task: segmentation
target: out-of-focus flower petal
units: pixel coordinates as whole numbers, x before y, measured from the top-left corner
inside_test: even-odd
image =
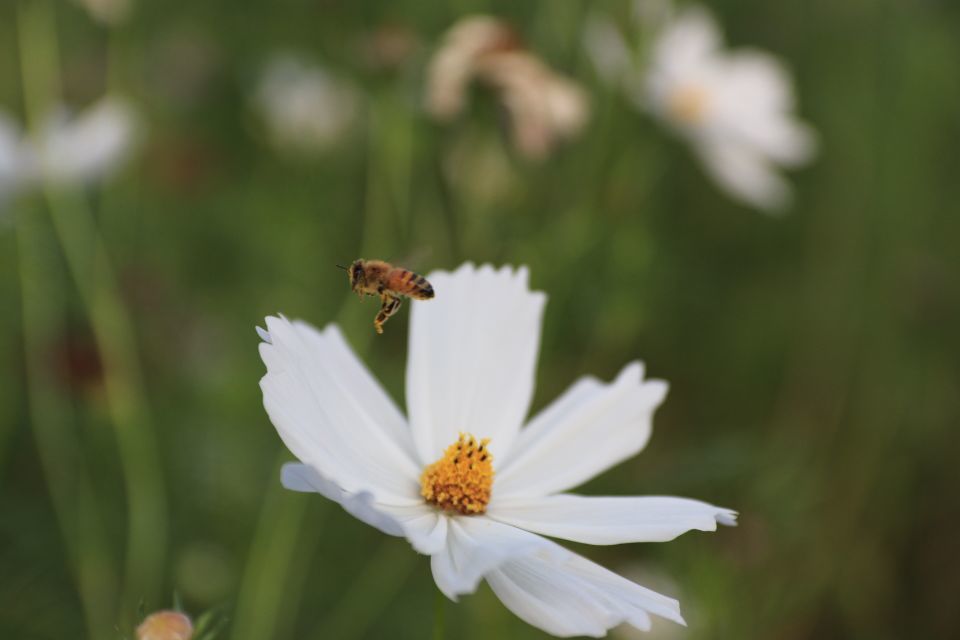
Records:
[[[661,26],[654,43],[650,63],[641,82],[625,83],[629,95],[638,106],[649,111],[689,141],[712,178],[735,199],[769,212],[781,211],[790,203],[790,186],[777,172],[780,166],[793,167],[809,162],[816,150],[816,133],[794,117],[795,99],[789,74],[780,60],[765,52],[747,49],[729,51],[723,50],[719,27],[706,8],[691,5]]]
[[[115,26],[126,20],[130,13],[132,8],[132,4],[131,0],[75,0],[76,3],[84,7],[93,19],[105,25],[111,26]]]
[[[133,148],[137,138],[139,125],[135,110],[126,102],[117,98],[104,98],[74,118],[67,117],[62,111],[49,119],[36,143],[39,166],[45,180],[53,182],[77,183],[90,182],[101,179],[119,167]]]
[[[509,113],[513,141],[522,154],[533,159],[542,159],[562,140],[572,137],[580,131],[586,123],[589,112],[587,96],[578,85],[556,74],[535,57],[523,52],[513,52],[490,57],[483,62],[483,77],[500,93],[502,102]]]
[[[254,106],[260,113],[275,144],[282,149],[309,152],[325,150],[341,140],[354,124],[360,103],[360,94],[356,88],[321,67],[310,64],[291,54],[278,54],[265,67],[253,100]]]
[[[685,70],[699,66],[702,62],[714,55],[722,43],[720,30],[712,14],[703,7],[693,5],[682,10],[661,34],[655,43],[653,55],[657,61],[668,73],[674,72],[681,73]]]
[[[699,149],[699,154],[706,170],[722,188],[729,192],[731,196],[769,213],[780,213],[787,208],[792,199],[790,184],[776,172],[774,165],[758,153],[743,144],[724,143],[705,145]]]
[[[485,16],[472,16],[462,20],[452,27],[444,39],[444,43],[432,59],[428,75],[426,105],[433,118],[442,121],[449,121],[463,110],[469,85],[474,79],[492,89],[508,112],[513,143],[521,154],[531,159],[542,159],[561,141],[578,133],[586,122],[589,110],[585,92],[575,83],[552,70],[538,57],[521,47],[516,33],[503,21]]]
[[[456,23],[445,35],[443,43],[431,60],[428,72],[426,108],[437,120],[450,120],[462,111],[468,86],[477,73],[479,58],[492,52],[513,50],[518,47],[519,41],[514,31],[502,21],[489,16],[478,15],[465,18]]]

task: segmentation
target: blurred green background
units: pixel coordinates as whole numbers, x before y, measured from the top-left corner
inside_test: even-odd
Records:
[[[709,182],[685,146],[599,81],[581,46],[581,29],[589,10],[626,16],[629,3],[274,0],[256,2],[135,0],[129,19],[113,29],[98,25],[75,3],[11,0],[0,3],[0,106],[24,121],[22,14],[53,6],[65,101],[84,106],[111,88],[135,100],[149,133],[132,162],[101,189],[46,198],[28,193],[6,206],[0,245],[0,637],[17,639],[130,638],[140,613],[171,606],[174,591],[193,615],[215,607],[230,619],[229,638],[424,638],[431,633],[435,590],[427,561],[316,496],[288,493],[279,487],[278,464],[289,458],[261,406],[255,325],[277,311],[321,325],[338,320],[351,342],[394,397],[402,401],[408,308],[391,320],[382,338],[372,334],[373,302],[357,303],[336,264],[363,257],[395,260],[424,272],[471,261],[530,265],[533,286],[549,294],[534,411],[584,373],[608,379],[634,357],[672,385],[646,452],[587,485],[582,492],[694,496],[741,511],[740,527],[709,534],[691,533],[671,543],[578,549],[588,557],[681,600],[689,629],[656,620],[653,638],[960,638],[957,474],[960,391],[960,4],[946,0],[725,0],[711,3],[732,44],[758,46],[783,57],[795,73],[801,115],[819,130],[823,149],[812,166],[791,176],[798,196],[790,215],[776,219],[734,204]],[[594,115],[584,133],[542,164],[518,159],[505,141],[493,101],[478,91],[470,112],[451,126],[436,126],[421,110],[425,65],[441,34],[459,17],[480,10],[512,20],[534,51],[589,90]],[[260,67],[276,50],[299,52],[361,88],[356,125],[337,145],[314,155],[281,153],[271,145],[250,101]],[[510,614],[486,588],[446,607],[447,637],[544,637]],[[363,44],[384,25],[405,29],[413,43],[402,63],[372,64]],[[56,207],[83,212],[99,231],[74,229],[65,244],[49,212]],[[98,355],[95,325],[128,351]],[[64,253],[71,241],[87,251],[77,272]],[[141,545],[128,562],[131,513]]]

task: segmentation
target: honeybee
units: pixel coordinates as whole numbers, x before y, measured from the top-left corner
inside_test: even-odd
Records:
[[[384,261],[358,259],[352,263],[350,267],[336,266],[347,271],[352,291],[358,294],[361,299],[366,295],[380,296],[381,306],[374,320],[374,328],[378,334],[383,334],[383,325],[400,307],[403,296],[419,300],[426,300],[434,297],[433,287],[424,277],[412,271],[400,267],[396,267]]]

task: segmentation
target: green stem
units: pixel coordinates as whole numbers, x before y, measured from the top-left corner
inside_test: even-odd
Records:
[[[114,425],[125,482],[128,514],[128,540],[126,552],[126,581],[122,617],[133,616],[138,602],[157,603],[162,583],[167,539],[166,524],[166,497],[158,445],[147,408],[133,327],[119,294],[119,288],[91,213],[76,194],[48,192],[48,199],[56,231],[90,318],[96,343],[104,365],[104,382],[110,416]]]
[[[52,247],[48,246],[35,212],[21,212],[16,223],[27,396],[32,431],[56,518],[64,539],[64,544],[78,588],[89,638],[108,637],[113,630],[116,593],[116,573],[102,529],[101,511],[75,429],[76,425],[69,402],[60,391],[49,362],[49,351],[52,344],[64,335],[64,311],[58,278],[50,272],[56,265]]]
[[[331,638],[345,639],[368,637],[370,628],[377,620],[377,614],[383,611],[401,590],[421,558],[405,542],[394,539],[386,539],[381,542],[377,552],[366,561],[364,567],[347,589],[328,617],[305,637],[320,640]]]
[[[434,610],[433,640],[443,640],[444,636],[445,618],[445,612],[446,598],[440,590],[435,589]]]
[[[232,640],[257,640],[264,638],[277,637],[277,630],[281,623],[280,617],[289,591],[296,592],[296,586],[289,583],[295,557],[300,557],[298,545],[308,502],[307,498],[286,490],[278,481],[273,481],[268,488],[244,571],[234,616]],[[285,449],[278,457],[276,468],[290,458]],[[270,477],[277,478],[280,473],[275,473]],[[316,539],[313,531],[310,539]]]
[[[166,546],[166,502],[157,444],[147,409],[132,322],[122,302],[117,282],[92,214],[79,192],[47,188],[45,192],[56,232],[89,317],[104,369],[104,383],[109,413],[115,430],[125,482],[128,522],[125,584],[121,623],[131,623],[139,601],[157,602],[162,581]],[[45,0],[35,0],[21,4],[19,34],[25,105],[31,128],[36,131],[45,110],[55,103],[60,74],[58,48],[53,7]]]

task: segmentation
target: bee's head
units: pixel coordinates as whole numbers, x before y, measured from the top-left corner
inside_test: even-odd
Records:
[[[337,267],[347,272],[347,276],[350,280],[350,288],[356,291],[358,287],[363,286],[366,282],[366,277],[363,270],[363,260],[354,260],[352,264],[348,268],[339,263]]]

